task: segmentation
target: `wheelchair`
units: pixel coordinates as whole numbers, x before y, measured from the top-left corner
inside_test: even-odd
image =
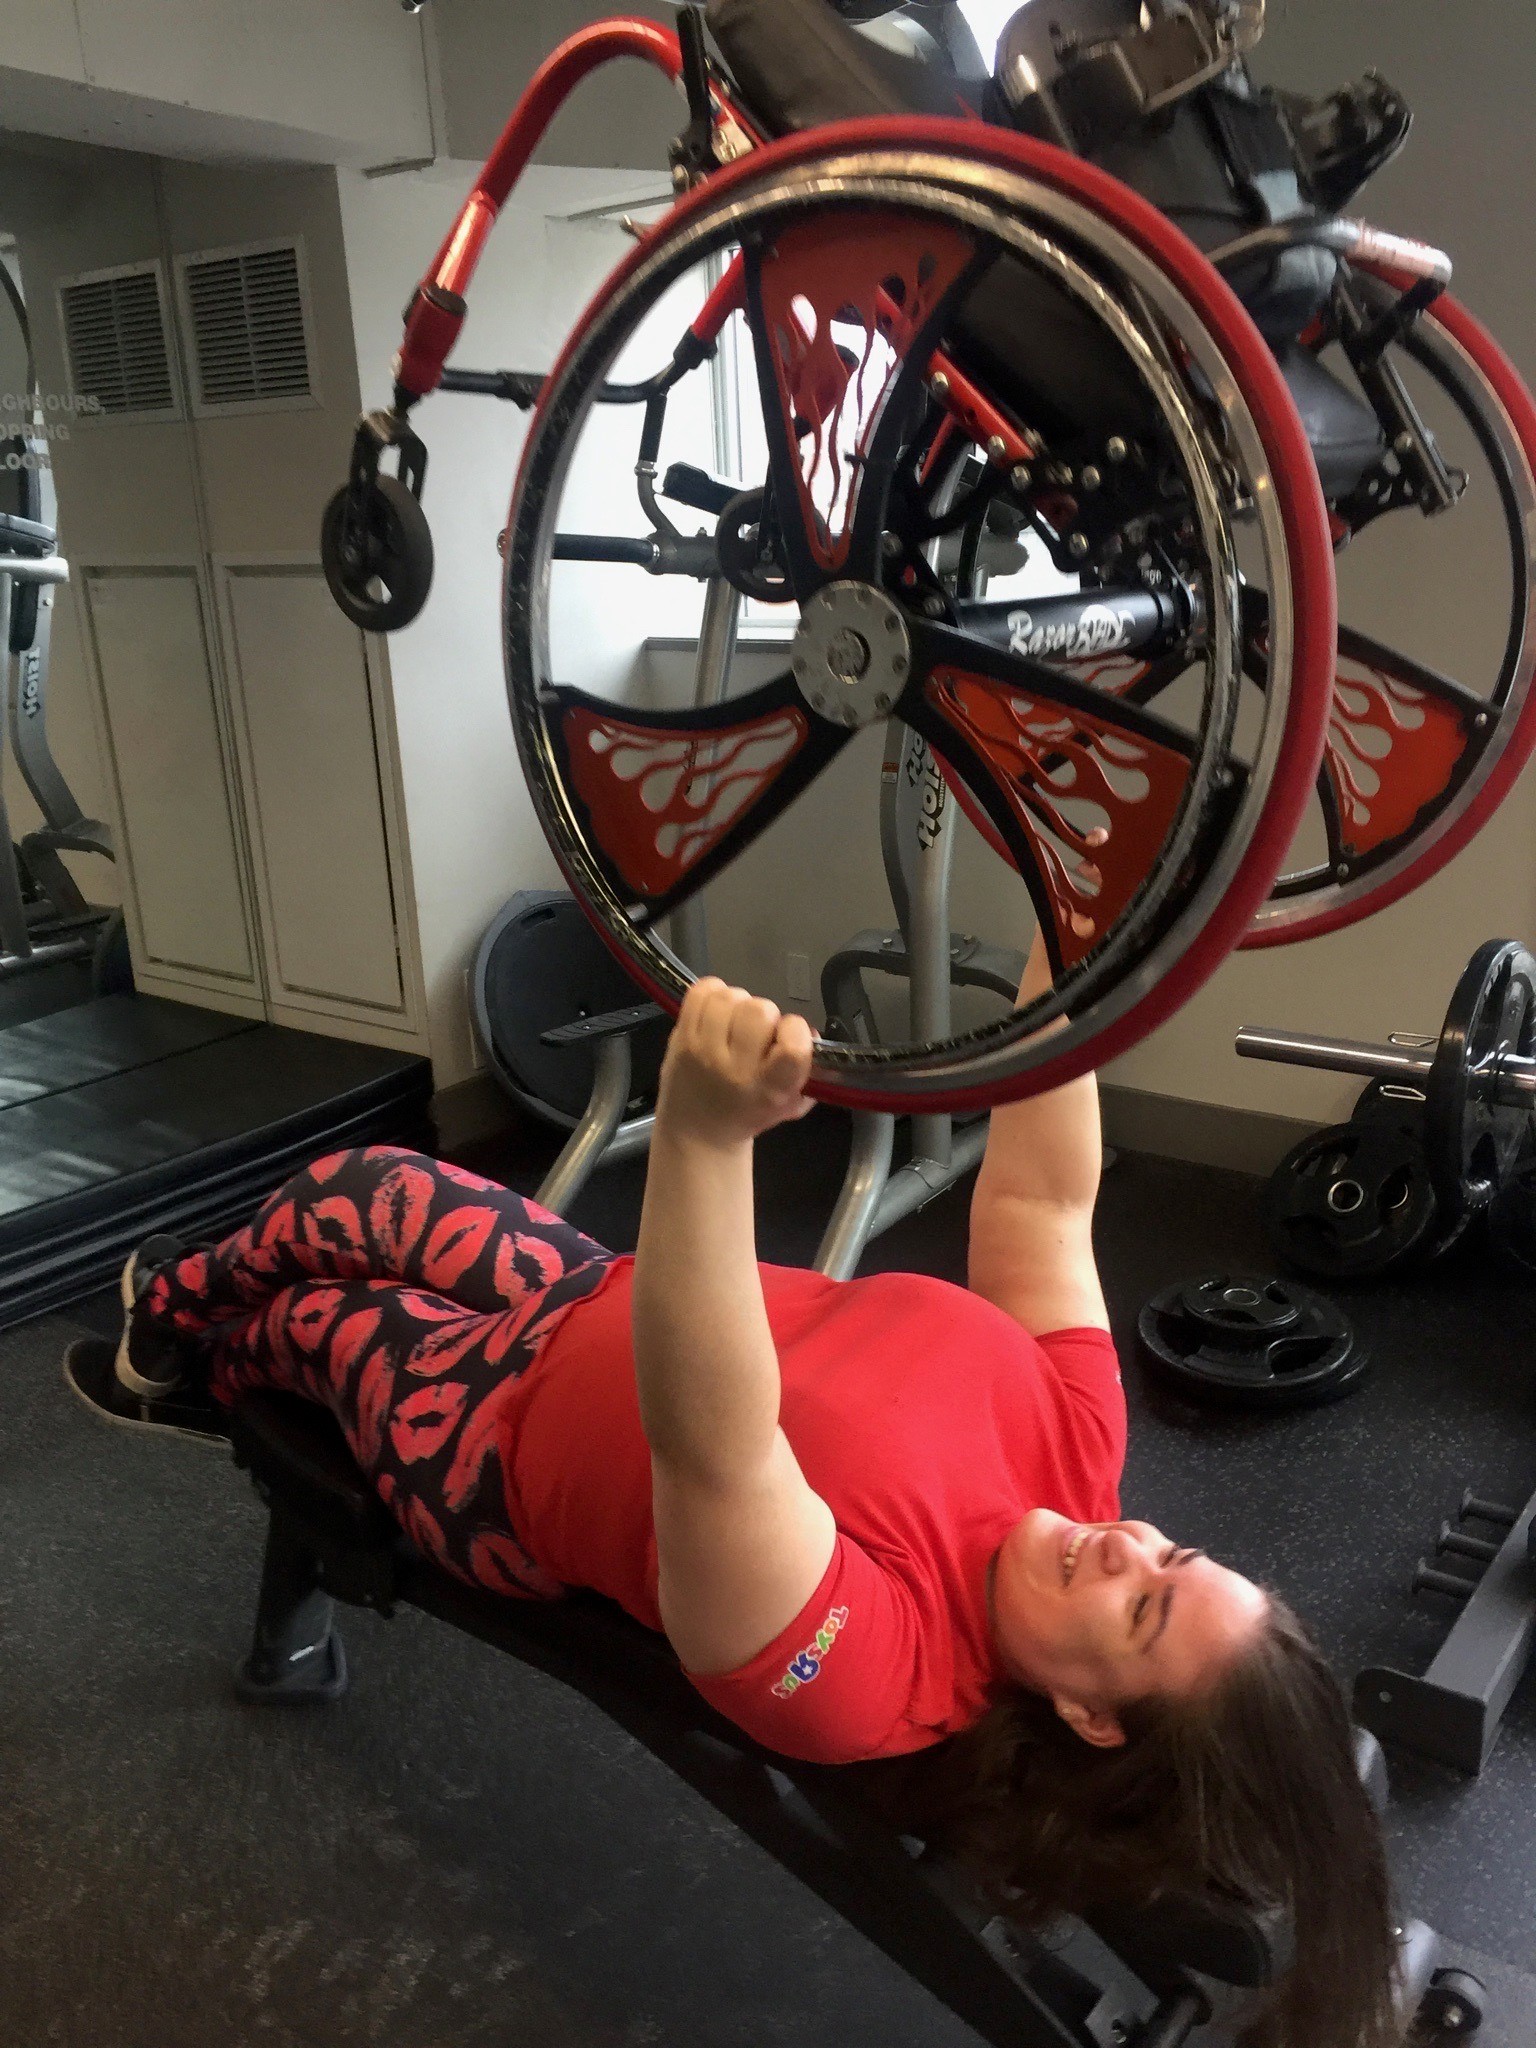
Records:
[[[1536,743],[1532,597],[1536,408],[1506,356],[1449,293],[1450,259],[1343,211],[1407,137],[1410,111],[1375,73],[1321,103],[1255,85],[1246,61],[1264,26],[1260,0],[1025,0],[988,64],[946,0],[714,0],[680,9],[676,33],[642,20],[599,22],[562,45],[534,78],[408,309],[392,408],[360,423],[348,483],[327,508],[322,554],[336,601],[364,630],[391,630],[420,612],[432,573],[414,409],[433,390],[487,392],[533,411],[503,542],[505,659],[512,721],[534,807],[570,889],[647,993],[675,1010],[691,973],[662,928],[741,862],[765,862],[813,924],[819,891],[796,840],[793,806],[816,780],[846,773],[867,728],[893,729],[1024,885],[1053,959],[1055,990],[1030,1007],[899,1042],[822,1043],[813,1092],[859,1110],[958,1113],[1054,1086],[1126,1049],[1174,1013],[1235,947],[1280,945],[1347,926],[1398,899],[1448,862],[1492,814]],[[690,119],[672,150],[673,198],[596,294],[547,377],[446,368],[489,229],[556,110],[592,69],[622,55],[654,64],[686,93]],[[699,672],[687,702],[656,702],[558,681],[556,569],[574,562],[708,583]],[[638,416],[638,532],[568,531],[593,425],[617,407]],[[666,439],[731,356],[742,474],[664,459]],[[730,654],[743,605],[788,623],[777,674],[739,679]],[[1490,596],[1476,646],[1448,630],[1440,593],[1473,575]],[[679,339],[657,367],[655,334],[670,318]]]

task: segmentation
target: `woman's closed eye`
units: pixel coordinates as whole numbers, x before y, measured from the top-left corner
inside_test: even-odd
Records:
[[[1150,1610],[1153,1596],[1150,1592],[1142,1592],[1132,1603],[1130,1627],[1133,1638],[1140,1629]],[[1192,1550],[1181,1552],[1177,1545],[1169,1544],[1158,1560],[1160,1568],[1166,1569],[1170,1563],[1177,1561],[1181,1564],[1201,1554]]]

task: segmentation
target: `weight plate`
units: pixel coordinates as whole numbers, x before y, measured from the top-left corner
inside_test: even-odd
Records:
[[[1266,1231],[1275,1253],[1294,1271],[1325,1279],[1362,1278],[1385,1273],[1426,1245],[1435,1228],[1438,1210],[1420,1138],[1411,1124],[1387,1121],[1343,1124],[1311,1135],[1291,1150],[1270,1178],[1265,1199]]]
[[[477,1029],[499,1079],[513,1097],[542,1120],[572,1129],[587,1105],[594,1079],[595,1057],[591,1044],[552,1048],[541,1043],[542,1033],[581,1019],[631,1008],[644,997],[602,942],[574,898],[562,891],[533,890],[514,895],[486,931],[477,956],[473,987]],[[670,1024],[663,1016],[631,1034],[632,1108],[653,1101]]]
[[[1536,1049],[1536,958],[1519,942],[1491,940],[1475,952],[1452,997],[1428,1080],[1425,1131],[1431,1181],[1447,1219],[1486,1206],[1504,1184],[1526,1146],[1532,1116],[1524,1098],[1511,1102],[1498,1099],[1499,1064],[1509,1056],[1530,1057]]]
[[[1354,1124],[1386,1124],[1418,1131],[1422,1130],[1426,1104],[1424,1093],[1401,1082],[1377,1079],[1368,1083],[1351,1111],[1349,1121]]]
[[[1335,1304],[1298,1282],[1240,1274],[1218,1274],[1168,1287],[1146,1303],[1138,1320],[1139,1351],[1145,1363],[1192,1398],[1208,1402],[1269,1408],[1306,1407],[1340,1399],[1358,1384],[1369,1365],[1368,1354],[1357,1347],[1350,1324]]]
[[[1488,1208],[1489,1232],[1499,1250],[1514,1264],[1528,1273],[1536,1274],[1536,1160],[1528,1159],[1515,1168]]]

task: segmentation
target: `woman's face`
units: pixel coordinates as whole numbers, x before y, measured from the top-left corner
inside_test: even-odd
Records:
[[[1187,1697],[1211,1684],[1255,1635],[1267,1610],[1267,1597],[1256,1585],[1197,1551],[1179,1546],[1148,1523],[1079,1524],[1043,1508],[1027,1514],[1002,1543],[993,1566],[992,1595],[993,1636],[1004,1665],[1020,1683],[1047,1696],[1085,1739],[1107,1746],[1124,1740],[1117,1710],[1149,1696]]]

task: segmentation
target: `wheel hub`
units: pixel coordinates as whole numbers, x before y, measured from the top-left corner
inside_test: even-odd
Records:
[[[910,678],[911,646],[905,613],[891,598],[867,583],[841,582],[826,586],[806,604],[792,648],[792,667],[796,685],[807,704],[829,722],[851,728],[860,728],[888,715]]]

